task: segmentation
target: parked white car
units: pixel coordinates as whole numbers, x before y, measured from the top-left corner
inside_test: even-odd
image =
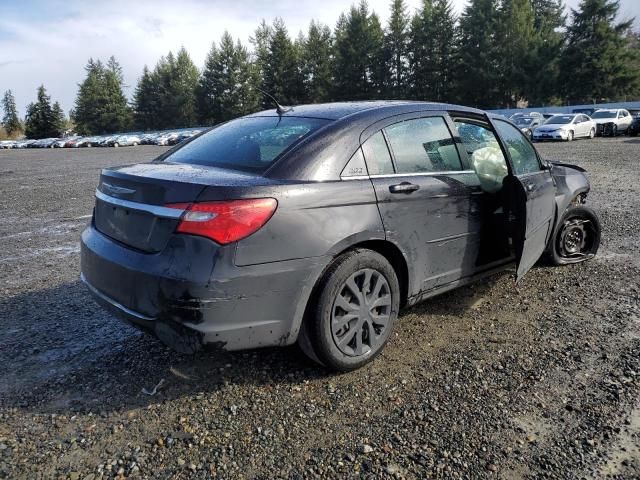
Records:
[[[532,139],[535,141],[548,140],[558,140],[571,141],[577,138],[594,138],[596,134],[596,124],[589,116],[582,114],[558,114],[548,119],[545,124],[539,127],[534,130]]]
[[[633,121],[633,118],[629,112],[625,109],[600,109],[593,113],[592,117],[597,124],[598,134],[615,136],[618,134],[626,133]]]

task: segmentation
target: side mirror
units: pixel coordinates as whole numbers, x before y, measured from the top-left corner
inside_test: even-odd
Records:
[[[553,165],[551,162],[544,160],[543,159],[543,163],[542,170],[546,170],[551,171],[553,170]]]

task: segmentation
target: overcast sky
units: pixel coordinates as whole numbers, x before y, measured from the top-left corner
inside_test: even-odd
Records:
[[[340,13],[348,8],[349,2],[337,0],[308,1],[296,0],[275,0],[263,2],[256,0],[223,1],[219,0],[112,0],[106,2],[87,0],[0,0],[0,95],[9,88],[14,92],[20,115],[24,115],[26,105],[35,98],[36,88],[43,83],[54,100],[60,101],[65,111],[73,107],[78,84],[84,77],[84,67],[89,57],[105,59],[114,54],[122,65],[127,86],[126,93],[130,96],[145,64],[154,66],[159,57],[184,45],[197,65],[201,68],[212,41],[217,41],[225,29],[245,43],[263,17],[269,22],[278,16],[283,18],[293,38],[302,30],[306,31],[310,19],[317,19],[333,27]],[[622,18],[640,17],[640,0],[621,0]],[[385,25],[387,20],[390,0],[369,0],[369,4],[380,16]],[[461,11],[467,0],[451,0],[457,11]],[[412,12],[419,6],[420,0],[406,0]],[[580,0],[565,0],[569,6],[575,7]]]

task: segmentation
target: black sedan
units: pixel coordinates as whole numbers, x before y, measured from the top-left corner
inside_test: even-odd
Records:
[[[630,109],[629,111],[633,119],[632,123],[628,129],[627,134],[631,136],[637,136],[640,132],[640,110],[636,109]]]
[[[103,169],[97,191],[92,224],[82,233],[81,276],[96,299],[117,316],[154,335],[180,352],[193,352],[207,344],[231,350],[298,343],[311,358],[332,369],[351,371],[378,356],[388,339],[401,308],[515,265],[518,280],[546,253],[555,264],[582,262],[595,256],[601,235],[597,215],[584,204],[590,185],[581,168],[542,160],[527,137],[513,123],[482,111],[453,105],[407,102],[362,102],[301,106],[258,113],[230,121],[189,140],[148,163]]]

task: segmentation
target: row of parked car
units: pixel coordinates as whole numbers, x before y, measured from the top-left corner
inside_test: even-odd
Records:
[[[178,144],[200,133],[203,129],[191,129],[187,130],[168,131],[148,133],[137,133],[81,137],[82,136],[70,136],[63,138],[51,138],[32,140],[0,141],[0,149],[25,148],[76,148],[99,147],[119,147],[143,145],[160,145],[165,146]]]
[[[620,134],[627,134],[636,137],[640,131],[640,110],[612,109],[576,109],[571,113],[541,113],[537,112],[519,113],[514,114],[510,118],[518,127],[534,141],[555,140],[571,141],[578,138],[593,138],[597,136],[616,136]]]

